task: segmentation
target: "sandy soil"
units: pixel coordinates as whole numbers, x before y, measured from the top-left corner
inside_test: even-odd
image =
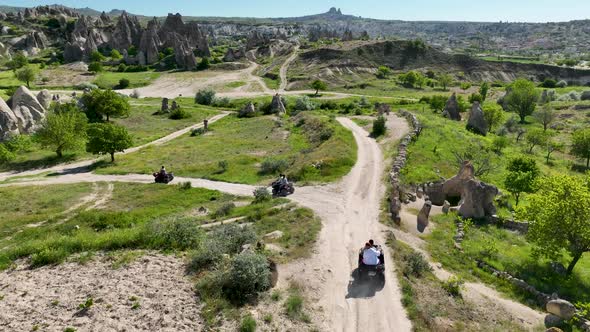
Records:
[[[199,316],[200,308],[192,289],[192,284],[184,275],[184,266],[181,260],[175,257],[156,254],[148,254],[125,267],[114,270],[106,257],[100,257],[84,265],[76,263],[67,263],[52,267],[44,267],[34,270],[28,270],[23,263],[14,270],[0,272],[0,294],[4,297],[0,302],[0,331],[30,331],[37,325],[40,331],[62,331],[67,327],[75,327],[79,332],[90,331],[195,331],[203,329]],[[79,304],[85,303],[88,298],[93,298],[94,304],[86,311],[78,309]],[[131,308],[137,301],[139,308]]]
[[[296,59],[298,55],[299,45],[296,45],[292,54],[285,61],[282,65],[279,72],[280,76],[281,84],[280,82],[279,92],[283,93],[286,89],[288,85],[288,80],[287,75],[288,69],[291,63]]]

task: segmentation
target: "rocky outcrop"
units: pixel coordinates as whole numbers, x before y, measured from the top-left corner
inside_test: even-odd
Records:
[[[564,320],[569,320],[575,316],[576,310],[575,306],[571,303],[565,300],[560,299],[556,299],[548,302],[546,306],[546,310],[550,313],[559,317]]]
[[[192,22],[185,24],[182,19],[182,15],[178,14],[168,14],[167,18],[158,33],[161,40],[165,47],[174,47],[179,41],[186,44],[191,50],[196,49],[199,56],[210,56],[210,52],[207,37],[206,35],[196,23]],[[175,40],[169,40],[172,36]]]
[[[85,55],[84,48],[84,47],[76,43],[67,43],[64,49],[64,54],[63,52],[64,60],[67,63],[74,62],[83,60]]]
[[[246,51],[242,48],[235,50],[232,48],[228,48],[228,49],[223,59],[224,62],[233,62],[242,59],[246,56],[245,52]]]
[[[44,89],[39,92],[36,97],[38,101],[45,110],[49,109],[52,99],[52,95],[48,90]]]
[[[238,112],[238,116],[241,117],[254,117],[256,114],[256,109],[253,103],[251,102],[249,102],[245,107]]]
[[[48,46],[48,42],[46,37],[44,33],[42,32],[37,31],[33,31],[28,33],[24,42],[25,44],[25,49],[29,50],[34,48],[39,49],[43,49],[47,47]]]
[[[15,115],[3,99],[0,96],[0,141],[5,140],[15,135],[19,134],[18,124],[18,120]]]
[[[281,96],[277,93],[278,94],[274,95],[271,103],[271,113],[281,115],[286,113],[286,109],[282,100]]]
[[[443,114],[444,115],[450,119],[453,120],[457,121],[461,121],[461,117],[460,110],[456,95],[454,92],[453,94],[448,100],[444,109]]]
[[[155,63],[159,60],[159,49],[162,44],[158,34],[159,27],[159,23],[155,17],[148,23],[147,29],[143,31],[140,41],[139,49],[145,56],[145,61],[150,64]]]
[[[45,118],[45,109],[29,89],[21,85],[15,92],[11,99],[11,108],[17,120],[18,127],[20,134],[30,133],[34,132],[37,128],[40,121]]]
[[[469,114],[469,119],[467,125],[467,129],[473,132],[481,135],[486,136],[488,131],[488,125],[485,119],[483,111],[480,106],[480,102],[474,102]]]
[[[354,40],[353,34],[351,30],[347,28],[343,34],[342,38],[340,39],[343,41],[350,41]]]
[[[246,50],[250,50],[266,45],[270,42],[270,40],[269,36],[257,30],[252,30],[248,36],[246,43]]]
[[[173,34],[177,37],[174,41],[174,48],[175,60],[179,69],[192,70],[196,68],[197,64],[196,59],[190,46],[188,41],[181,39],[178,34]]]
[[[127,49],[131,46],[138,46],[141,36],[141,26],[136,16],[131,17],[124,11],[119,18],[112,36],[110,43],[113,48],[120,50]]]

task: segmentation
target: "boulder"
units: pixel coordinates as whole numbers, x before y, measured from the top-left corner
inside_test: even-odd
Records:
[[[24,86],[20,86],[15,92],[12,98],[11,97],[12,110],[18,121],[19,130],[21,134],[31,133],[36,130],[40,121],[45,118],[45,109],[39,102],[32,92]]]
[[[444,192],[443,191],[443,187],[444,183],[440,182],[436,182],[438,183],[431,183],[426,186],[425,187],[424,192],[425,194],[433,204],[439,206],[443,204],[446,198],[446,196]]]
[[[485,119],[483,111],[480,106],[479,102],[474,102],[469,114],[469,119],[467,125],[467,129],[477,134],[481,135],[486,136],[488,131],[488,125]]]
[[[281,115],[286,113],[286,109],[284,105],[280,95],[277,93],[278,94],[274,95],[271,103],[271,112],[275,114]]]
[[[552,314],[548,314],[545,318],[544,321],[545,327],[550,328],[563,326],[564,322],[564,320],[558,316]]]
[[[0,141],[5,140],[12,136],[19,134],[18,124],[18,120],[13,112],[2,98],[0,96]]]
[[[168,113],[169,111],[169,99],[167,98],[163,98],[162,101],[161,108],[160,112],[163,113]]]
[[[461,121],[461,116],[459,106],[456,95],[454,92],[453,94],[448,100],[444,109],[444,111],[451,120],[460,121]]]
[[[249,102],[244,108],[239,111],[238,116],[241,117],[251,117],[255,116],[256,110],[254,104],[251,102]]]
[[[549,328],[544,332],[562,332],[564,331],[559,328],[555,327],[551,327]]]
[[[83,60],[84,56],[84,48],[80,45],[77,43],[70,43],[68,42],[65,46],[63,55],[64,57],[64,61],[67,63],[79,61]]]
[[[432,203],[430,201],[426,201],[422,208],[417,217],[417,229],[420,233],[424,232],[429,223],[429,215],[432,207]]]
[[[282,231],[277,230],[275,231],[274,231],[264,235],[264,238],[270,240],[276,240],[282,238],[284,234]]]
[[[546,310],[551,314],[555,315],[564,320],[568,320],[572,318],[575,314],[576,310],[575,306],[571,303],[565,300],[560,299],[556,299],[548,302],[546,306]]]
[[[451,205],[450,204],[447,200],[445,200],[442,207],[442,211],[444,214],[448,214],[450,210]]]
[[[48,90],[44,89],[45,90],[42,90],[38,93],[36,98],[41,105],[46,110],[49,108],[52,100],[52,95]]]
[[[475,178],[475,170],[471,162],[466,161],[462,165],[458,173],[458,174],[444,182],[442,190],[444,195],[445,195],[445,199],[461,197],[465,184],[469,181]]]
[[[462,202],[458,211],[460,216],[464,218],[469,218],[480,219],[485,217],[494,215],[497,212],[494,204],[494,199],[499,193],[498,188],[475,179],[472,179],[465,184],[461,198]]]

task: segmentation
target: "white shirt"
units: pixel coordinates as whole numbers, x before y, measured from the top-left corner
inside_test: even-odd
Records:
[[[378,250],[373,247],[366,249],[363,250],[363,263],[366,265],[372,265],[370,266],[378,265],[380,262],[379,257],[381,254]]]

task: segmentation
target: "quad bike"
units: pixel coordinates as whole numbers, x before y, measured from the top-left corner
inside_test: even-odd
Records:
[[[358,271],[359,281],[364,281],[377,280],[384,283],[385,277],[384,255],[381,246],[375,246],[380,251],[381,255],[379,257],[379,265],[365,265],[363,262],[363,253],[364,247],[360,249],[359,254],[358,267]]]
[[[170,183],[174,178],[174,177],[173,173],[168,173],[163,176],[158,172],[154,173],[153,174],[153,175],[155,179],[155,183],[159,183],[166,184]]]
[[[295,191],[294,187],[292,183],[289,183],[283,186],[282,186],[277,182],[279,181],[276,181],[271,184],[272,188],[272,193],[273,197],[285,197],[294,193]]]

